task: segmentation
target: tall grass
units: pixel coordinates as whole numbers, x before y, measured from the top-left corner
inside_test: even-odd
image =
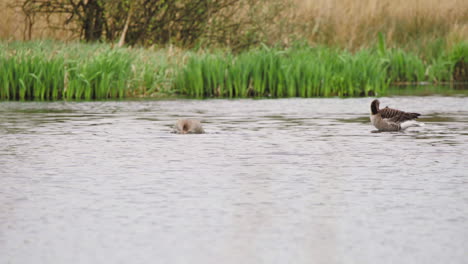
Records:
[[[163,90],[166,83],[165,71],[167,64],[164,57],[142,63],[156,54],[141,50],[113,49],[106,45],[92,44],[61,44],[53,42],[27,42],[21,43],[0,44],[0,99],[7,100],[54,100],[61,99],[76,100],[109,99],[123,98],[127,96],[145,96]]]
[[[450,45],[464,39],[468,39],[468,2],[463,0],[449,0],[445,1],[431,0],[416,0],[412,1],[398,0],[292,0],[296,4],[285,12],[290,12],[289,20],[297,25],[287,34],[304,37],[311,43],[334,45],[349,49],[356,50],[362,47],[369,47],[373,45],[378,32],[382,32],[386,38],[390,47],[401,47],[419,54],[426,54],[425,47],[434,43],[438,40],[442,40]]]
[[[0,43],[0,100],[88,100],[117,99],[127,97],[148,97],[187,96],[195,98],[220,97],[307,97],[330,96],[363,96],[383,93],[390,84],[414,82],[445,82],[453,80],[467,80],[466,72],[468,57],[468,44],[462,41],[448,50],[442,50],[423,57],[400,49],[388,48],[382,33],[376,46],[354,52],[342,49],[299,44],[287,49],[269,47],[265,45],[237,54],[227,51],[183,51],[170,48],[160,50],[120,48],[112,48],[105,44],[90,44],[46,42]]]
[[[75,99],[95,99],[118,98],[124,97],[131,70],[130,66],[131,62],[127,54],[110,51],[102,53],[94,57],[67,60],[61,56],[51,56],[40,53],[33,53],[29,51],[20,51],[13,56],[2,56],[0,59],[0,83],[3,83],[0,93],[0,99],[37,100],[56,100],[60,98]]]
[[[329,96],[333,95],[344,96],[356,96],[379,92],[387,86],[385,68],[380,60],[369,51],[362,51],[354,55],[347,52],[324,48],[303,48],[287,50],[272,49],[264,47],[235,56],[231,54],[207,54],[200,56],[192,56],[186,66],[176,77],[175,83],[176,89],[195,97],[245,97],[249,96],[290,97],[296,97]]]
[[[49,99],[58,99],[60,95],[60,89],[63,85],[64,67],[64,60],[60,58],[52,59],[41,56],[32,56],[25,51],[20,51],[14,56],[5,56],[2,53],[0,60],[0,99],[17,99],[21,100],[32,99],[42,100]]]
[[[398,49],[387,49],[383,35],[380,35],[379,45],[370,49],[363,49],[353,53],[344,50],[321,47],[298,46],[286,50],[271,48],[265,46],[236,55],[227,52],[223,53],[193,54],[175,78],[175,87],[180,93],[195,97],[296,97],[333,96],[362,96],[382,93],[391,83],[426,82],[442,82],[451,81],[455,63],[465,56],[468,48],[460,44],[452,53],[442,52],[428,60],[424,60],[415,54]]]

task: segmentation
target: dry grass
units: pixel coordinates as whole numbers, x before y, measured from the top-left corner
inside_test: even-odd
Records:
[[[48,39],[63,40],[72,40],[78,38],[77,34],[67,29],[63,29],[63,24],[64,18],[59,16],[52,16],[48,18],[50,23],[49,24],[45,16],[35,17],[33,27],[31,31],[31,36],[29,37],[26,18],[21,9],[20,2],[19,0],[0,0],[0,39],[9,41],[28,40]],[[52,24],[52,27],[48,26]]]
[[[365,46],[376,39],[377,32],[382,32],[388,42],[400,45],[416,41],[422,44],[441,38],[446,39],[449,44],[468,39],[468,1],[462,0],[448,0],[444,1],[434,0],[416,0],[412,1],[400,0],[295,0],[296,6],[292,10],[295,20],[302,26],[297,33],[305,37],[310,42],[318,43],[335,44],[349,48]]]
[[[24,18],[19,14],[20,10],[19,8],[14,9],[7,6],[17,2],[13,0],[0,0],[0,38],[8,40],[16,40],[21,39],[24,27]]]
[[[273,21],[258,21],[260,25],[265,25],[260,30],[266,32],[264,41],[268,43],[282,43],[288,45],[294,40],[301,39],[306,39],[309,43],[335,45],[351,49],[373,45],[377,38],[378,31],[384,34],[389,45],[402,46],[412,45],[415,47],[443,39],[448,46],[455,43],[468,40],[468,0],[416,0],[412,1],[400,0],[284,0],[285,6],[280,18]],[[11,5],[21,1],[15,0],[0,0],[0,38],[6,40],[24,40],[29,38],[25,30],[25,18],[20,8],[11,8]],[[32,39],[39,39],[48,38],[66,40],[77,38],[71,31],[52,29],[48,27],[44,17],[37,17],[32,32]],[[60,17],[54,17],[56,25],[60,25]]]

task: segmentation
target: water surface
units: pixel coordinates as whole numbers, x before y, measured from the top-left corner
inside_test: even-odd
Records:
[[[373,133],[369,120],[369,105],[373,98],[333,99],[125,101],[121,102],[70,102],[38,103],[0,102],[0,263],[360,263],[467,263],[468,233],[468,97],[425,96],[380,98],[382,105],[421,113],[425,127],[409,129],[405,132]],[[170,133],[172,126],[179,117],[201,118],[207,133],[202,135],[179,135]]]

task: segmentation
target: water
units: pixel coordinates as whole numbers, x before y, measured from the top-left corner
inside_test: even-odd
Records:
[[[34,103],[0,102],[0,263],[370,263],[467,263],[468,233],[468,97],[380,97],[381,105],[421,113],[426,126],[393,133],[373,133],[368,117],[372,98],[251,100],[76,102]],[[191,117],[202,119],[207,135],[177,135],[169,132],[178,117]]]

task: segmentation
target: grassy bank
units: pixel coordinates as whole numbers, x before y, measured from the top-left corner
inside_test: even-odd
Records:
[[[382,36],[377,46],[352,53],[346,50],[323,47],[311,47],[307,45],[297,45],[287,49],[277,49],[264,46],[237,54],[226,51],[191,51],[175,50],[170,48],[158,50],[146,49],[114,48],[104,44],[91,44],[45,42],[9,43],[0,44],[0,100],[83,100],[135,97],[154,97],[185,96],[198,98],[215,97],[278,97],[359,96],[381,94],[391,84],[409,82],[451,82],[454,78],[466,81],[466,63],[468,59],[468,43],[462,41],[448,49],[444,49],[421,56],[398,49],[387,49]]]
[[[24,43],[4,43],[0,45],[0,99],[13,100],[46,100],[69,99],[83,99],[87,100],[96,99],[119,98],[141,96],[148,96],[166,92],[171,87],[169,74],[177,62],[170,59],[172,52],[168,50],[154,51],[139,49],[114,49],[105,44],[91,44],[48,42],[28,42]]]

